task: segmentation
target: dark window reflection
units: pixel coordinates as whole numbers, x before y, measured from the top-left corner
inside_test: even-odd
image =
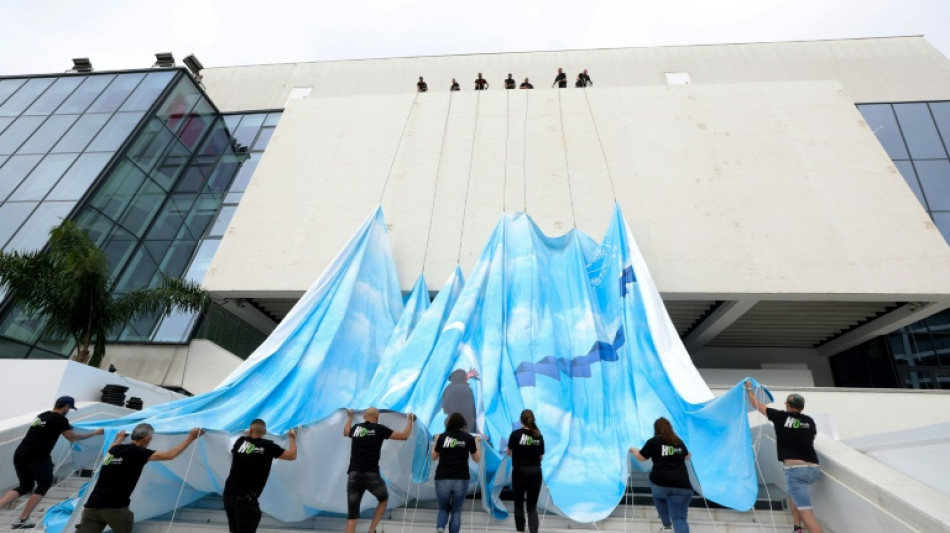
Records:
[[[947,154],[938,136],[936,126],[926,103],[908,103],[906,104],[894,104],[894,109],[897,117],[912,159],[927,158],[946,158]]]
[[[898,125],[890,104],[875,104],[871,105],[860,105],[858,108],[868,124],[892,160],[908,159],[909,158],[900,129]]]

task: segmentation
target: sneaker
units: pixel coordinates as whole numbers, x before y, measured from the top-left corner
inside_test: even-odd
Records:
[[[793,533],[803,533],[803,530],[801,526],[795,525],[793,527]]]
[[[668,527],[662,526],[661,527],[658,531],[660,533],[666,533],[671,532],[673,531],[672,527]]]
[[[28,529],[33,528],[37,525],[30,519],[28,518],[26,519],[18,519],[12,524],[11,529]]]

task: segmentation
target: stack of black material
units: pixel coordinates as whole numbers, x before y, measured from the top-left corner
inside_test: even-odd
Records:
[[[130,409],[137,410],[141,410],[143,406],[143,401],[138,397],[130,397],[130,399],[126,402],[125,407]]]
[[[106,386],[102,389],[101,402],[119,406],[122,407],[125,403],[125,393],[129,387],[111,384]]]

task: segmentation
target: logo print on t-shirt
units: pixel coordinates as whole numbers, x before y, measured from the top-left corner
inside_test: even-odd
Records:
[[[454,448],[458,447],[463,448],[465,447],[465,442],[451,437],[446,437],[443,442],[443,448]]]
[[[236,453],[251,454],[264,454],[264,448],[259,448],[250,442],[245,440],[238,449]]]
[[[810,429],[810,424],[793,417],[787,417],[783,427],[794,429]]]
[[[675,446],[661,445],[661,456],[674,456],[672,455],[682,454],[682,448],[676,447]]]
[[[46,423],[38,417],[31,423],[31,427],[45,427]]]
[[[116,465],[121,465],[124,459],[113,456],[112,454],[107,454],[103,462],[103,466]]]
[[[540,441],[535,440],[532,436],[526,434],[522,434],[519,443],[521,445],[525,445],[530,446],[535,445],[539,445]]]
[[[369,430],[365,427],[357,427],[353,433],[353,438],[362,437],[368,437],[375,436],[375,430]]]

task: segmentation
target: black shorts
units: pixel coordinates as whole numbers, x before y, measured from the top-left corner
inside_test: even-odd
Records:
[[[388,500],[388,491],[384,481],[378,473],[356,472],[351,472],[348,474],[347,487],[348,519],[355,519],[359,517],[360,505],[364,492],[368,491],[380,502],[384,502]]]
[[[248,495],[240,496],[229,494],[224,494],[223,498],[226,515],[228,522],[228,528],[230,533],[254,533],[257,529],[262,517],[262,513],[256,495]]]
[[[14,456],[14,466],[17,477],[19,481],[19,485],[14,489],[18,494],[23,495],[32,492],[39,495],[45,495],[53,482],[53,474],[54,466],[50,457],[38,460],[25,460]]]

